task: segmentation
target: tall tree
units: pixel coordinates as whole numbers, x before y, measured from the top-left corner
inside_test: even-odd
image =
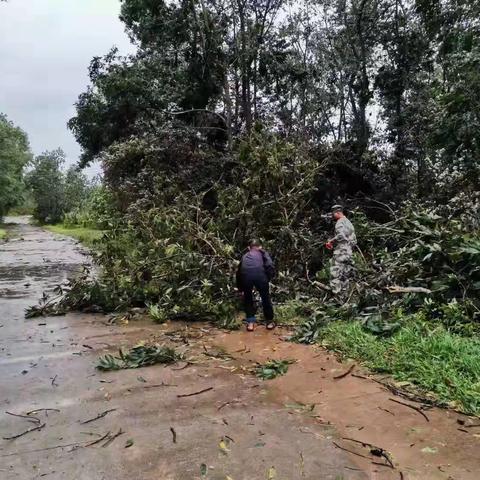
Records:
[[[42,223],[54,223],[58,222],[62,219],[65,209],[65,188],[64,177],[61,168],[65,161],[65,155],[63,151],[59,149],[52,151],[48,151],[36,157],[33,162],[33,168],[26,176],[26,181],[28,186],[32,191],[35,202],[34,217]]]
[[[24,168],[32,158],[27,135],[19,128],[9,121],[5,115],[0,114],[0,218],[6,214],[8,210],[22,202],[23,184],[23,176]]]

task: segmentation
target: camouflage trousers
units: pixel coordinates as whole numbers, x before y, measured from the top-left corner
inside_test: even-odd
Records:
[[[350,281],[354,274],[353,252],[351,246],[337,246],[334,252],[330,272],[330,287],[335,295],[341,298],[345,298],[349,291]]]

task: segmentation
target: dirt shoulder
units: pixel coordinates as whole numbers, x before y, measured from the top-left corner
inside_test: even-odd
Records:
[[[349,374],[342,378],[334,379],[348,372],[353,362],[344,364],[337,361],[334,355],[320,348],[289,343],[280,340],[281,333],[271,334],[259,328],[254,335],[243,332],[237,332],[230,334],[222,333],[215,335],[215,343],[229,352],[239,352],[244,362],[264,362],[269,359],[295,359],[296,363],[291,366],[287,374],[269,382],[269,399],[282,405],[294,402],[316,406],[314,410],[322,421],[334,425],[338,436],[349,438],[378,446],[390,452],[396,469],[409,479],[456,479],[466,480],[479,478],[480,462],[476,453],[480,445],[480,428],[464,427],[457,421],[478,424],[464,416],[448,410],[434,408],[423,411],[424,415],[413,409],[396,402],[402,402],[420,409],[421,404],[409,401],[394,394],[373,380],[355,377]],[[383,478],[386,469],[373,464],[369,459],[356,458],[364,470],[370,470],[371,478]],[[339,442],[340,446],[364,455],[367,450],[355,442],[344,440]],[[364,374],[357,366],[353,373]]]

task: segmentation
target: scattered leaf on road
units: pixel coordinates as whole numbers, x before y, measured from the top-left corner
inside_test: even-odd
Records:
[[[272,467],[268,469],[267,474],[267,480],[274,480],[277,478],[276,471],[275,467],[272,466]]]
[[[230,450],[227,448],[227,444],[224,439],[222,439],[219,444],[219,447],[223,454],[224,453],[226,456]]]

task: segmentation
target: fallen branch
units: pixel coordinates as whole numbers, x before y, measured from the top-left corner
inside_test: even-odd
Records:
[[[398,404],[400,404],[410,408],[416,411],[423,416],[426,420],[428,422],[430,421],[427,415],[419,408],[413,405],[408,404],[395,399],[390,398],[389,400]]]
[[[12,436],[8,437],[3,437],[4,440],[13,440],[23,436],[34,431],[38,431],[44,428],[47,425],[44,423],[40,425],[27,430],[17,435]]]
[[[386,287],[389,293],[420,293],[431,294],[432,292],[431,290],[423,287],[408,287],[394,286],[393,286]]]
[[[103,412],[99,414],[95,417],[79,423],[83,424],[82,425],[90,423],[104,417],[109,413],[118,410],[114,408],[115,409],[110,409]]]
[[[337,376],[334,376],[333,379],[336,380],[344,378],[350,374],[356,366],[356,364],[352,364],[349,369],[345,372]]]
[[[201,390],[200,391],[187,394],[181,394],[177,395],[177,398],[182,398],[189,397],[197,395],[213,390],[213,387],[208,387],[208,388]]]

